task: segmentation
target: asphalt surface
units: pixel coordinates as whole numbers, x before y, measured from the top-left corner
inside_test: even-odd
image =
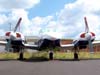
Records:
[[[100,60],[82,60],[78,61],[58,60],[47,61],[43,60],[44,61],[40,60],[30,60],[32,61],[28,60],[21,61],[15,60],[0,60],[0,75],[100,75]]]

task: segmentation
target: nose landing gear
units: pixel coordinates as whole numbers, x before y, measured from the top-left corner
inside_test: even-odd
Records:
[[[50,51],[49,54],[49,59],[52,60],[53,60],[53,53],[54,55],[53,51]]]

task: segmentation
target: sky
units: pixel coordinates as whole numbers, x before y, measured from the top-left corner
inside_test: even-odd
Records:
[[[54,37],[59,38],[68,38],[74,39],[79,37],[79,35],[85,31],[85,27],[84,18],[86,15],[90,31],[95,33],[97,41],[98,40],[100,40],[100,5],[100,1],[98,0],[90,0],[92,1],[86,0],[0,0],[0,35],[3,36],[4,36],[7,31],[13,30],[19,18],[22,17],[22,21],[21,22],[20,27],[18,30],[26,36],[36,36],[45,35],[47,34]],[[11,25],[11,29],[10,27]]]

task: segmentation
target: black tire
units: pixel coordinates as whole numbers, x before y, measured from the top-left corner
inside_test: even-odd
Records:
[[[23,60],[24,59],[23,56],[23,52],[20,52],[19,56],[19,60]]]
[[[52,60],[53,60],[53,52],[50,52],[49,55],[49,59]]]
[[[78,59],[78,54],[76,53],[74,53],[74,60],[78,60],[79,58]]]

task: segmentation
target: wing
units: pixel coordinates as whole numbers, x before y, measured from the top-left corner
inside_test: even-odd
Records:
[[[31,49],[38,49],[39,48],[38,45],[32,44],[27,44],[23,43],[24,47],[24,48]],[[0,45],[1,45],[4,46],[2,45],[6,46],[7,42],[8,41],[0,41]]]
[[[91,43],[94,45],[100,45],[100,41],[95,41]]]
[[[39,48],[39,46],[35,44],[25,44],[24,42],[23,46],[24,44],[24,48],[31,49],[33,49],[38,50]]]
[[[6,45],[7,43],[7,41],[0,41],[0,45]]]
[[[65,49],[72,50],[74,48],[74,44],[61,44],[60,47],[63,48],[67,48]]]

